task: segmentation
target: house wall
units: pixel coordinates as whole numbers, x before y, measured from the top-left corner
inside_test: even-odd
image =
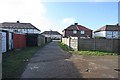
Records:
[[[117,31],[106,31],[106,38],[118,38],[119,34],[119,32]]]
[[[94,37],[106,37],[106,31],[102,31],[94,33]]]
[[[61,35],[52,35],[44,34],[45,37],[50,37],[52,39],[61,39]]]
[[[13,37],[13,47],[14,49],[18,49],[26,47],[26,39],[25,35],[21,34],[15,34],[14,32]]]
[[[78,37],[87,37],[87,35],[92,38],[92,31],[85,31],[85,34],[81,34],[80,32],[82,31],[77,31],[77,34],[73,34],[73,30],[69,30],[69,32],[67,29],[65,33],[64,31],[65,35],[65,36],[69,36]]]
[[[61,39],[61,35],[51,35],[51,38],[54,39]]]
[[[36,29],[8,29],[4,28],[1,30],[7,30],[5,31],[13,32],[21,34],[31,33],[40,34],[40,33],[41,32]]]
[[[101,37],[112,38],[116,38],[116,39],[120,36],[119,32],[120,34],[120,32],[116,31],[99,31],[101,32],[96,32],[94,35],[94,37]]]

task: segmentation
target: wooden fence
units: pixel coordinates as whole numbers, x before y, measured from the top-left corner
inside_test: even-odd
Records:
[[[75,37],[71,37],[67,38],[62,38],[62,42],[72,48],[76,50],[91,50],[106,51],[116,51],[114,52],[119,51],[120,51],[120,39],[83,39]]]

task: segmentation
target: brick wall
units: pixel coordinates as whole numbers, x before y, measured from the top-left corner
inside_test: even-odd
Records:
[[[85,31],[85,34],[80,34],[80,31],[77,31],[77,34],[73,34],[73,30],[67,30],[65,31],[64,32],[64,36],[68,36],[79,37],[87,37],[88,34],[90,38],[91,36],[92,38],[92,31]]]
[[[68,38],[62,38],[62,43],[66,44],[66,45],[75,50],[78,50],[78,37],[72,37]]]
[[[62,38],[62,43],[67,44],[65,45],[70,46],[69,40],[70,42],[70,38]]]

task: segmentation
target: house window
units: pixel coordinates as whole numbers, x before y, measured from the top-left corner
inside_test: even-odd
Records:
[[[80,34],[85,34],[85,31],[80,31]]]
[[[114,33],[111,31],[107,31],[107,35],[112,35]]]
[[[77,31],[75,30],[73,30],[73,34],[77,34]]]

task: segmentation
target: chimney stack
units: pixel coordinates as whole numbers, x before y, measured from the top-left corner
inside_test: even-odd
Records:
[[[73,24],[76,25],[78,25],[78,23]]]
[[[17,23],[20,23],[20,21],[17,21]]]

